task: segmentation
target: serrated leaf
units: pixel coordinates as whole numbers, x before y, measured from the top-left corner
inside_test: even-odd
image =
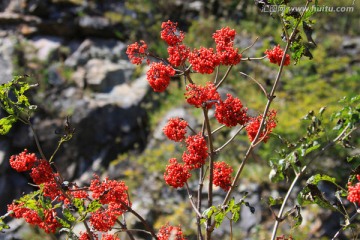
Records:
[[[230,201],[228,203],[228,208],[231,209],[232,209],[235,204],[235,199],[234,198],[230,199]]]
[[[323,208],[332,210],[333,211],[338,211],[338,209],[333,206],[330,202],[325,199],[321,192],[316,185],[311,184],[307,184],[307,186],[298,194],[298,198],[297,199],[300,205],[303,206],[311,204],[316,204]]]
[[[274,198],[271,196],[269,197],[267,202],[269,206],[281,205],[283,202],[283,198],[281,197]]]
[[[301,225],[303,218],[300,211],[301,210],[300,206],[297,206],[296,204],[295,208],[295,212],[296,213],[292,214],[293,219],[295,222],[295,224],[291,227],[294,228],[295,228]]]
[[[321,145],[317,142],[316,141],[312,143],[316,145],[311,146],[313,147],[306,148],[306,149],[303,156],[304,156],[318,149]]]
[[[57,216],[57,220],[62,226],[62,227],[66,228],[70,228],[71,226],[72,225],[63,219],[58,217]]]
[[[311,176],[307,181],[308,185],[309,184],[317,185],[318,183],[318,182],[322,181],[326,181],[336,184],[336,178],[334,178],[324,174],[318,174]]]
[[[10,130],[12,127],[13,123],[17,122],[16,121],[16,117],[13,115],[9,115],[9,116],[1,118],[0,121],[0,134],[3,135],[7,134]]]
[[[241,211],[236,211],[238,212],[233,212],[232,220],[235,222],[237,222],[238,221],[240,217],[240,213],[239,212]]]
[[[76,220],[76,219],[72,214],[69,209],[66,208],[62,210],[64,211],[62,212],[64,216],[66,219],[67,220],[70,222],[75,222]]]
[[[79,214],[82,215],[84,212],[85,211],[84,202],[83,200],[78,198],[74,198],[73,202]]]
[[[91,213],[96,211],[103,205],[97,200],[95,200],[91,202],[90,203],[88,206],[86,210],[86,212]]]
[[[3,217],[4,216],[0,217],[0,232],[1,232],[5,229],[10,229],[10,226],[5,223],[4,224]]]
[[[218,212],[215,216],[214,218],[215,222],[215,227],[218,228],[221,224],[225,217],[225,214],[222,212]]]

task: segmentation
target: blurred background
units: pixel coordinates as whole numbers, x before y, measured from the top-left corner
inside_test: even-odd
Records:
[[[242,50],[254,43],[253,47],[244,53],[242,57],[262,57],[265,50],[278,44],[283,45],[279,20],[257,8],[261,1],[219,0],[199,1],[181,0],[134,0],[130,1],[102,0],[0,0],[0,83],[5,83],[15,75],[28,75],[28,81],[40,84],[31,94],[31,99],[39,107],[32,120],[46,156],[50,156],[56,147],[67,117],[76,131],[72,140],[64,144],[55,157],[55,163],[66,179],[77,182],[80,186],[88,183],[94,173],[125,181],[129,187],[133,205],[156,229],[168,221],[174,225],[181,224],[188,239],[195,239],[195,220],[185,190],[173,190],[163,182],[163,172],[169,158],[180,158],[185,146],[167,141],[162,133],[162,128],[168,118],[178,116],[188,120],[195,129],[201,125],[201,113],[186,106],[183,95],[184,83],[182,79],[174,79],[165,93],[154,93],[148,86],[145,73],[147,67],[131,65],[125,53],[127,45],[135,41],[144,40],[148,43],[150,50],[160,56],[167,58],[166,44],[160,40],[161,22],[169,20],[178,22],[178,27],[186,33],[184,42],[192,47],[214,47],[212,32],[228,25],[238,32],[234,45]],[[242,196],[240,192],[249,191],[248,201],[255,207],[255,214],[251,214],[248,208],[241,209],[241,220],[233,228],[234,239],[268,239],[274,222],[272,214],[264,199],[270,196],[283,196],[289,185],[286,181],[274,185],[269,179],[269,158],[279,158],[278,153],[285,145],[283,140],[296,141],[305,134],[307,124],[302,118],[311,110],[317,111],[325,105],[324,124],[330,128],[335,124],[328,120],[331,113],[342,108],[338,100],[345,96],[351,97],[360,93],[360,4],[358,0],[335,1],[317,1],[322,6],[354,6],[354,10],[346,12],[317,12],[313,18],[315,22],[313,37],[318,46],[312,50],[313,59],[303,58],[296,64],[286,68],[272,107],[278,111],[278,127],[274,130],[275,135],[266,143],[257,148],[243,174],[236,196]],[[6,205],[23,194],[32,190],[27,174],[20,174],[9,168],[8,158],[26,148],[31,152],[38,153],[29,127],[18,123],[7,136],[0,136],[0,216],[6,212]],[[244,72],[270,88],[276,76],[277,67],[265,61],[244,61],[232,71],[221,91],[230,92],[239,97],[252,115],[261,113],[266,102],[265,96],[261,95],[257,85],[239,73]],[[304,222],[299,228],[291,230],[289,224],[282,224],[284,233],[290,233],[297,239],[329,239],[340,227],[339,216],[314,206],[303,209]],[[345,159],[349,152],[336,147],[319,158],[309,170],[309,174],[327,169],[327,173],[346,181],[352,166],[347,164]],[[0,239],[60,239],[60,236],[49,236],[14,219],[11,223],[11,231],[0,235]],[[234,166],[238,165],[249,143],[244,133],[239,135],[219,158]],[[225,225],[214,232],[214,238],[225,239],[229,234],[229,228]],[[216,137],[216,144],[220,145],[234,133],[229,128]],[[215,204],[219,204],[225,193],[220,189],[215,190]],[[141,224],[128,215],[128,224],[135,228],[142,228]],[[203,82],[210,79],[208,75],[196,75],[195,81]],[[290,1],[295,6],[303,6],[306,1]],[[189,187],[197,188],[195,176]],[[139,239],[146,239],[146,235],[138,235]]]

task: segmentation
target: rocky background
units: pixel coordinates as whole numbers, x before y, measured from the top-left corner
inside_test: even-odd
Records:
[[[131,163],[131,159],[111,164],[119,155],[126,153],[130,156],[137,156],[145,151],[150,151],[159,142],[164,141],[160,128],[170,116],[185,116],[194,125],[198,124],[185,108],[179,107],[173,109],[164,116],[156,129],[150,129],[149,113],[157,107],[158,101],[148,86],[144,73],[146,69],[137,68],[130,64],[125,53],[127,44],[135,39],[153,39],[152,26],[170,18],[179,21],[182,28],[188,28],[193,20],[211,15],[238,20],[246,17],[247,9],[257,9],[251,1],[240,1],[232,6],[221,4],[221,1],[165,1],[151,9],[146,9],[150,1],[144,1],[145,7],[142,11],[141,1],[92,0],[1,0],[0,8],[0,84],[9,81],[13,75],[29,75],[29,81],[39,83],[39,89],[33,92],[32,99],[39,107],[32,120],[46,156],[50,156],[56,147],[68,115],[71,124],[76,130],[73,140],[64,144],[55,157],[55,162],[65,178],[86,184],[95,172],[116,179],[121,179],[126,175],[125,171],[133,171],[138,181],[142,181],[134,190],[134,207],[141,211],[147,220],[153,223],[163,214],[167,212],[166,206],[180,204],[188,197],[185,192],[171,190],[163,186],[161,173],[145,175],[146,171]],[[0,136],[0,216],[6,212],[6,205],[23,193],[32,190],[27,177],[10,170],[8,160],[12,154],[16,154],[27,148],[32,152],[37,152],[29,126],[17,124],[8,136]],[[242,212],[242,220],[238,226],[240,231],[250,233],[259,222],[269,215],[268,210],[258,211],[252,216],[246,207]],[[261,195],[268,188],[255,183],[249,183],[244,190],[250,191],[249,200],[256,209],[260,209]],[[344,53],[356,57],[360,52],[360,39],[351,37],[342,42],[340,47]],[[4,235],[0,235],[0,239],[21,239],[26,228],[14,220],[12,232]],[[329,221],[320,234],[331,231],[333,222]],[[181,213],[168,212],[176,217],[190,213],[184,208]],[[245,48],[251,42],[250,38],[241,40]],[[223,236],[225,229],[217,231],[218,236]],[[259,41],[252,51],[260,47],[263,42]],[[223,193],[219,190],[215,197],[220,198]],[[156,17],[150,10],[158,12]],[[312,218],[310,211],[307,217]]]

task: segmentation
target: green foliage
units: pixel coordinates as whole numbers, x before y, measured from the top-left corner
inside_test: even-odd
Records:
[[[102,205],[98,200],[93,200],[95,201],[91,201],[91,202],[87,207],[86,212],[91,213],[97,211],[100,207],[101,209]]]
[[[63,215],[68,222],[72,223],[76,221],[76,219],[68,208],[64,208],[62,214],[63,212]]]
[[[287,142],[287,140],[283,139],[279,136],[284,143],[286,143],[286,147],[280,150],[279,153],[282,158],[281,159],[275,158],[271,158],[269,163],[272,169],[269,176],[272,181],[277,182],[284,180],[286,176],[288,176],[290,171],[288,170],[293,169],[296,173],[300,172],[302,167],[306,165],[307,163],[306,159],[308,155],[315,151],[319,149],[321,145],[319,142],[322,136],[320,133],[324,131],[322,125],[322,115],[326,108],[321,108],[318,115],[315,114],[314,111],[310,111],[303,119],[311,123],[307,127],[307,134],[294,143]]]
[[[245,195],[239,202],[235,203],[235,199],[233,198],[230,200],[226,206],[212,206],[204,211],[202,215],[203,217],[201,220],[201,224],[203,224],[209,219],[214,218],[216,228],[220,226],[225,218],[227,218],[234,222],[236,222],[239,220],[240,216],[241,205],[244,205],[250,209],[251,213],[255,213],[255,208],[251,206],[248,202],[244,201],[247,195],[247,192]],[[230,216],[227,215],[230,214]]]
[[[3,221],[3,219],[7,216],[5,215],[3,216],[1,216],[0,219],[0,233],[2,233],[4,229],[10,229],[10,226]]]
[[[0,119],[0,134],[3,135],[7,134],[10,130],[13,124],[18,120],[24,120],[29,118],[31,114],[36,108],[36,106],[30,104],[28,98],[25,94],[31,87],[29,83],[25,81],[25,76],[18,76],[13,78],[13,80],[7,83],[0,85],[0,107],[9,115]]]
[[[308,182],[307,184],[299,194],[297,198],[297,200],[301,206],[305,206],[309,204],[316,204],[323,208],[328,209],[334,211],[340,211],[332,205],[329,200],[327,200],[317,186]]]
[[[338,102],[344,105],[344,106],[339,112],[335,113],[332,115],[332,119],[338,119],[337,125],[334,129],[338,130],[342,130],[346,127],[353,128],[360,123],[360,95],[358,95],[351,98],[347,97],[345,97]]]

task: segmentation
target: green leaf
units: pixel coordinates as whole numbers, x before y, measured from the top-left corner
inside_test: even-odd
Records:
[[[16,118],[14,115],[9,115],[9,116],[1,118],[0,121],[0,135],[4,135],[8,133],[9,132],[11,128],[13,123],[15,123],[17,119]]]
[[[317,141],[313,142],[313,146],[308,148],[307,147],[303,155],[301,156],[304,156],[318,149],[321,145],[317,142],[315,142]]]
[[[220,226],[225,217],[226,214],[220,211],[219,213],[218,211],[217,215],[216,213],[214,218],[215,222],[215,226],[216,228]]]
[[[231,213],[233,213],[232,219],[235,223],[236,222],[239,220],[240,216],[240,208],[239,211],[235,211]]]
[[[300,206],[296,206],[295,209],[296,210],[294,214],[292,214],[293,219],[295,222],[295,224],[291,227],[294,228],[295,228],[301,225],[303,218],[300,211],[301,210]]]
[[[307,184],[307,186],[298,194],[298,198],[297,199],[299,203],[301,206],[305,206],[311,204],[316,204],[323,208],[332,210],[333,211],[338,211],[338,209],[333,206],[330,202],[325,199],[321,192],[316,185],[311,184]]]
[[[98,200],[95,200],[91,202],[88,206],[86,210],[86,212],[90,213],[94,212],[99,209],[102,205]]]
[[[324,174],[318,174],[314,175],[307,180],[307,184],[311,184],[315,185],[319,184],[317,183],[321,181],[326,181],[336,184],[336,178],[334,178]]]
[[[270,206],[281,205],[283,203],[283,199],[282,197],[274,198],[271,196],[270,196],[267,201],[267,204]]]
[[[79,214],[82,215],[84,212],[85,211],[84,202],[83,200],[78,198],[74,198],[73,202]]]
[[[5,223],[4,224],[3,218],[6,216],[2,216],[1,218],[0,216],[0,232],[1,232],[5,229],[10,229],[10,226]]]
[[[66,219],[67,220],[70,222],[75,222],[76,220],[76,218],[72,215],[71,211],[67,208],[64,208],[63,212],[62,212],[64,216]]]
[[[205,223],[207,220],[206,218],[202,218],[201,217],[200,222],[201,225]]]
[[[58,222],[65,228],[70,228],[71,226],[72,225],[68,223],[68,222],[61,218],[57,217]]]

